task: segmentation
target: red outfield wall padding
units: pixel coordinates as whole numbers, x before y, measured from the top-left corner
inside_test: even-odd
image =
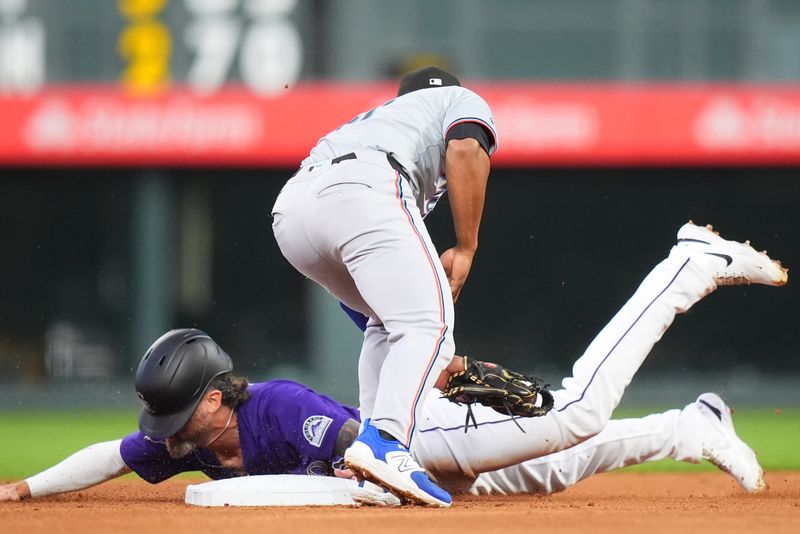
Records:
[[[395,84],[314,83],[295,86],[272,98],[258,97],[235,85],[206,97],[179,88],[154,98],[134,98],[112,85],[57,86],[29,96],[0,95],[0,165],[39,166],[64,165],[85,166],[246,166],[295,167],[322,135],[367,109],[380,105],[394,96]],[[468,84],[490,102],[499,131],[499,150],[493,158],[494,166],[586,166],[595,165],[677,166],[694,165],[800,165],[800,86],[760,85],[669,85],[479,83]]]

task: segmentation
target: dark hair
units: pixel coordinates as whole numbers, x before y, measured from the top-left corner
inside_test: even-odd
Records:
[[[222,394],[222,404],[229,407],[234,408],[238,406],[250,398],[250,393],[248,390],[249,382],[245,378],[233,375],[230,373],[225,373],[212,379],[206,391],[213,389],[219,390]]]

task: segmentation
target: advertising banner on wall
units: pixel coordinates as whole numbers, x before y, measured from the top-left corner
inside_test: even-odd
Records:
[[[258,95],[243,87],[229,86],[207,95],[179,88],[153,96],[135,96],[115,85],[79,85],[47,88],[31,94],[0,95],[0,166],[130,166],[295,167],[322,135],[365,111],[383,104],[394,96],[394,84],[317,83],[298,85],[269,96]],[[554,166],[702,166],[797,165],[800,160],[800,87],[745,85],[701,85],[489,84],[470,85],[491,104],[500,138],[493,165],[509,167]]]

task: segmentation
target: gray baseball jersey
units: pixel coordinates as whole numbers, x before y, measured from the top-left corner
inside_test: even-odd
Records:
[[[485,127],[492,134],[489,156],[497,149],[497,135],[489,106],[480,96],[466,88],[451,86],[418,90],[393,99],[379,107],[356,116],[349,122],[320,139],[307,158],[302,163],[303,167],[328,160],[357,150],[370,149],[391,154],[406,170],[410,179],[417,205],[424,216],[433,208],[446,189],[445,149],[447,133],[452,127],[465,122],[475,122]]]
[[[323,286],[347,307],[373,319],[366,332],[359,361],[359,401],[363,417],[408,446],[413,438],[419,411],[437,378],[453,357],[453,302],[446,273],[422,219],[446,190],[445,154],[448,139],[475,138],[490,155],[498,146],[491,113],[486,102],[473,92],[455,85],[414,90],[360,115],[323,137],[284,187],[272,208],[274,234],[283,254],[298,271]],[[404,172],[399,172],[394,163],[402,164]]]

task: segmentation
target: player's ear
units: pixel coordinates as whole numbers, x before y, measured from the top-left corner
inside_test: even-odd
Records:
[[[204,399],[207,404],[208,402],[208,408],[209,408],[215,411],[222,405],[222,392],[217,389],[211,389],[207,391]]]

